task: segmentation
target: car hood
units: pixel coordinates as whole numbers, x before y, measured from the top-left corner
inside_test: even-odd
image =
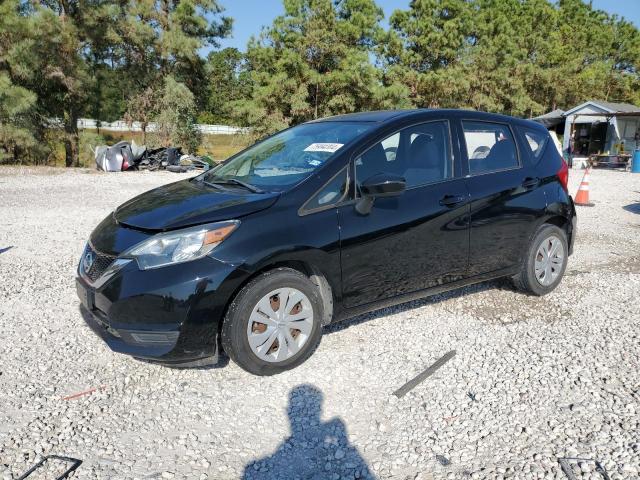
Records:
[[[117,222],[125,226],[146,230],[160,231],[171,230],[195,225],[223,220],[238,218],[267,208],[274,204],[280,194],[271,192],[261,193],[253,193],[233,187],[216,189],[198,181],[184,180],[178,182],[162,186],[142,194],[128,201],[116,209],[114,216]]]

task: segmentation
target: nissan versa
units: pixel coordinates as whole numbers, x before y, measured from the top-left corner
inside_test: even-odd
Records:
[[[532,122],[493,114],[454,110],[414,110],[361,113],[316,120],[282,131],[250,147],[203,174],[151,190],[122,205],[104,219],[91,234],[78,267],[77,290],[86,322],[115,351],[177,367],[216,362],[221,348],[244,369],[258,375],[274,374],[300,365],[317,349],[324,325],[368,311],[493,278],[511,277],[518,288],[532,295],[546,295],[560,283],[575,239],[576,215],[572,199],[567,192],[568,169],[543,126]]]

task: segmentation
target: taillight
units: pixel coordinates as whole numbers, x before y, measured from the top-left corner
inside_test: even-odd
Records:
[[[562,159],[561,157],[561,166],[558,172],[557,171],[557,176],[564,190],[568,193],[568,187],[569,169],[567,164],[563,157]]]

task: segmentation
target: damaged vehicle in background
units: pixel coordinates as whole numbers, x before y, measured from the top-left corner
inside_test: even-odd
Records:
[[[173,366],[200,365],[217,361],[221,348],[244,369],[258,375],[275,374],[302,364],[320,343],[323,325],[369,311],[497,277],[511,277],[518,288],[532,295],[546,295],[560,283],[574,245],[576,218],[573,202],[567,191],[568,169],[543,127],[530,121],[479,112],[448,110],[410,110],[352,114],[314,121],[294,127],[259,142],[199,176],[156,188],[123,204],[105,218],[91,234],[78,267],[77,290],[86,322],[114,351]]]
[[[93,151],[97,169],[106,172],[116,172],[132,170],[148,170],[152,171],[163,169],[177,173],[183,173],[195,169],[209,169],[212,160],[208,157],[198,157],[194,155],[183,154],[181,147],[162,147],[148,150],[146,146],[139,146],[134,142],[121,141],[111,146],[103,145],[96,147]]]

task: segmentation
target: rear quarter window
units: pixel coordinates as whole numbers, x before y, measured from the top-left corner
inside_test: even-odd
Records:
[[[541,157],[550,138],[548,133],[532,129],[520,128],[521,132],[524,137],[525,143],[528,147],[528,150],[532,156],[536,160],[534,161],[539,161]]]

